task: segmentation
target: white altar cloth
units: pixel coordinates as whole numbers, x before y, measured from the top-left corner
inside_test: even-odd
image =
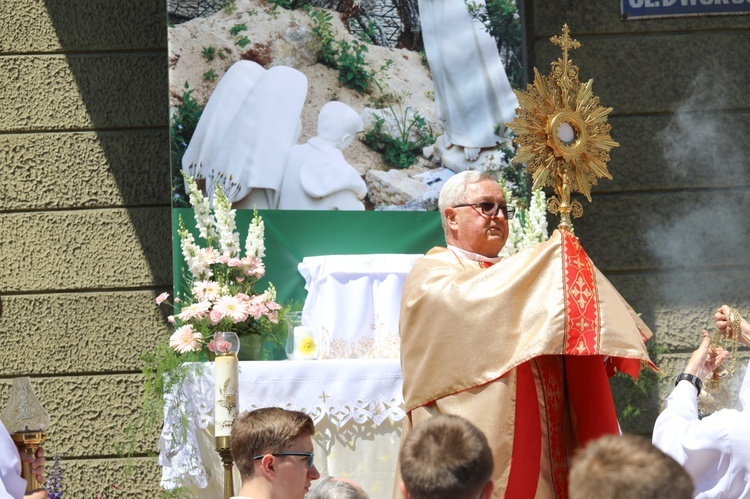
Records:
[[[305,288],[308,292],[302,313],[302,324],[312,328],[320,348],[320,359],[362,358],[399,358],[400,340],[398,326],[403,282],[420,254],[356,254],[352,255],[329,255],[305,257],[297,268],[306,281]]]
[[[302,411],[310,415],[317,426],[314,439],[316,466],[323,476],[349,477],[360,483],[373,499],[390,497],[400,435],[401,421],[404,417],[400,363],[398,359],[334,359],[314,361],[256,361],[240,362],[239,399],[240,411],[273,406]],[[164,426],[159,442],[159,463],[163,468],[161,485],[168,490],[182,485],[197,489],[198,497],[222,497],[221,464],[213,445],[214,363],[186,364],[187,378],[165,395]],[[239,489],[239,477],[235,470],[235,489]]]

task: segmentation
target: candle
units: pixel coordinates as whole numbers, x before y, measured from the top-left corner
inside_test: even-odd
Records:
[[[228,351],[217,354],[214,364],[215,374],[215,408],[214,412],[215,428],[215,437],[229,437],[234,420],[238,412],[239,401],[238,390],[238,363],[239,339],[235,332],[218,332],[213,339],[217,342],[224,341],[229,343],[230,347]]]
[[[294,355],[295,359],[313,359],[317,358],[317,345],[315,341],[312,328],[308,326],[296,326],[294,329]]]

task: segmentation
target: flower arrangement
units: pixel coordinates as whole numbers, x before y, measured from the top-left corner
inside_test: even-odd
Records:
[[[272,283],[265,292],[258,294],[254,292],[254,285],[266,274],[262,259],[265,255],[263,222],[256,210],[249,228],[244,247],[245,255],[241,254],[240,237],[235,224],[236,210],[231,209],[231,203],[217,183],[211,202],[199,189],[194,178],[183,173],[199,236],[206,244],[201,247],[180,216],[178,232],[182,254],[189,270],[186,279],[189,291],[183,296],[177,296],[174,300],[174,315],[170,315],[167,320],[176,328],[169,339],[169,346],[180,354],[199,352],[206,348],[213,353],[227,351],[229,345],[225,342],[213,340],[213,334],[220,331],[235,332],[238,336],[255,335],[260,336],[278,322],[280,306],[276,301],[276,292]],[[155,299],[159,307],[168,301],[169,293],[163,293]]]

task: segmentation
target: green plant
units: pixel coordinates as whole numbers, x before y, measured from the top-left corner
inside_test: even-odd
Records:
[[[216,80],[218,76],[218,75],[215,70],[216,69],[210,68],[209,70],[203,73],[202,77],[203,81],[208,81],[212,82]]]
[[[312,34],[317,37],[321,45],[317,57],[318,62],[333,69],[339,69],[336,60],[338,56],[338,49],[334,47],[335,38],[331,21],[333,18],[331,13],[326,10],[308,8],[306,11],[313,22]]]
[[[479,4],[471,0],[466,0],[466,4],[470,14],[485,25],[488,32],[495,40],[502,59],[504,63],[506,73],[513,88],[521,88],[523,81],[523,69],[521,65],[522,28],[517,6],[515,0],[487,0],[486,5]]]
[[[610,381],[619,422],[624,432],[643,433],[649,433],[653,427],[655,421],[660,411],[661,402],[658,388],[659,382],[663,375],[647,369],[642,369],[636,383],[627,375],[618,372]],[[659,356],[670,352],[665,346],[653,339],[646,344],[651,359],[656,365]]]
[[[339,72],[338,81],[345,86],[361,93],[369,93],[374,77],[367,67],[369,65],[364,56],[368,51],[367,46],[356,40],[352,40],[351,44],[344,40],[338,42],[339,48],[339,53],[336,61]]]
[[[427,124],[425,119],[418,112],[414,112],[412,118],[408,116],[409,108],[406,108],[400,116],[390,107],[396,122],[397,132],[395,138],[384,129],[385,121],[384,117],[376,117],[373,127],[367,131],[361,140],[375,150],[380,152],[384,161],[398,168],[407,168],[413,164],[416,159],[421,153],[423,148],[435,142],[431,129]]]
[[[251,43],[251,40],[246,36],[242,36],[238,38],[237,38],[235,43],[242,48],[246,47],[247,45]]]
[[[186,149],[191,140],[203,110],[202,106],[193,95],[193,91],[186,81],[181,101],[176,107],[170,126],[170,153],[172,176],[172,202],[174,207],[190,207],[188,200],[185,196],[184,181],[182,173],[182,159]]]
[[[201,52],[201,56],[208,62],[212,61],[214,58],[216,54],[216,48],[212,46],[208,46],[210,47],[203,47]]]
[[[384,129],[386,119],[381,116],[376,117],[372,128],[365,133],[361,140],[373,149],[381,153],[383,160],[398,168],[407,168],[412,165],[424,148],[434,143],[436,139],[431,128],[427,123],[425,119],[418,111],[414,111],[410,119],[409,115],[410,107],[405,108],[400,114],[396,112],[392,95],[385,91],[381,79],[374,74],[372,80],[379,90],[380,98],[390,111],[396,125],[396,134],[389,133],[389,130]],[[379,70],[378,74],[383,75],[388,68],[393,64],[389,59]]]
[[[239,23],[231,27],[229,31],[231,36],[236,36],[241,32],[245,31],[249,28],[243,23]]]
[[[234,13],[236,10],[236,2],[233,0],[229,0],[223,5],[222,10],[226,15],[230,15]]]

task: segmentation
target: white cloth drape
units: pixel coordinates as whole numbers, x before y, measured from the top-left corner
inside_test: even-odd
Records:
[[[398,328],[403,282],[419,255],[413,254],[370,254],[366,255],[333,255],[305,257],[297,268],[305,279],[308,295],[303,308],[302,323],[314,331],[321,349],[321,358],[398,358],[400,342]]]
[[[351,477],[363,486],[373,499],[390,497],[400,436],[400,421],[404,418],[400,364],[398,359],[362,359],[348,360],[240,362],[240,411],[273,406],[308,413],[316,424],[316,434],[314,438],[316,466],[323,476]],[[182,484],[195,489],[199,498],[220,497],[223,491],[221,465],[218,453],[214,451],[213,434],[214,376],[212,363],[187,365],[188,373],[186,380],[165,394],[164,425],[159,442],[159,463],[163,468],[161,485],[169,490]],[[234,482],[238,490],[240,481],[237,474]]]
[[[696,389],[687,381],[680,382],[665,401],[665,408],[656,421],[653,434],[653,443],[684,466],[691,476],[696,486],[694,494],[695,498],[750,498],[750,411],[750,369],[745,374],[740,394],[743,410],[724,409],[700,420],[698,416]]]
[[[6,429],[4,425],[0,422],[0,499],[21,499],[24,494],[26,486],[26,481],[21,476],[21,463],[17,448]]]

